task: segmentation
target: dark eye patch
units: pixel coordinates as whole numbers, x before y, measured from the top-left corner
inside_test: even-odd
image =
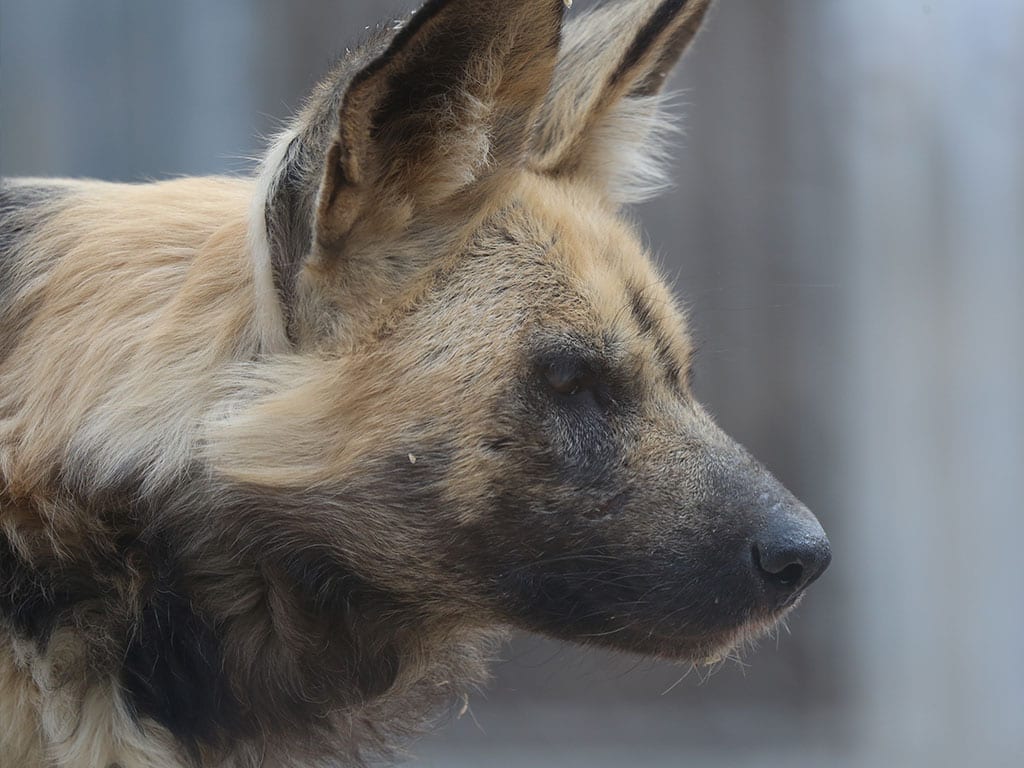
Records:
[[[559,355],[543,363],[541,367],[543,375],[548,385],[555,393],[568,397],[573,397],[593,388],[598,381],[589,365],[577,357],[569,355]]]
[[[574,334],[560,334],[540,339],[534,348],[533,360],[534,380],[540,386],[541,392],[563,407],[574,408],[590,403],[609,411],[625,405],[631,401],[632,380],[631,367],[621,346],[615,338],[607,336],[593,340]]]
[[[544,438],[543,466],[556,472],[564,486],[578,489],[589,488],[607,481],[612,468],[618,464],[622,449],[620,432],[624,421],[629,419],[630,386],[628,373],[622,367],[615,347],[602,340],[595,342],[568,333],[536,339],[532,357],[532,372],[528,380],[528,395],[524,401]]]

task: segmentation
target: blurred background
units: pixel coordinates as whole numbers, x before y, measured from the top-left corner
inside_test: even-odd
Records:
[[[778,638],[706,679],[675,667],[520,637],[507,648],[493,683],[460,718],[414,746],[411,763],[418,766],[1024,766],[1024,329],[1024,4],[1016,0],[720,0],[708,27],[672,81],[685,131],[675,156],[675,190],[636,211],[691,313],[700,344],[697,390],[728,431],[741,440],[817,513],[831,536],[835,561]],[[0,0],[0,172],[7,175],[64,175],[139,180],[195,173],[242,172],[333,57],[358,40],[366,26],[416,4],[399,0],[179,0]],[[585,12],[594,0],[576,0],[571,13]]]

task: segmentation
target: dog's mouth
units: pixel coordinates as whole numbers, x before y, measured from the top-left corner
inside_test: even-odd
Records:
[[[579,638],[582,642],[599,644],[643,655],[659,657],[667,661],[687,663],[699,667],[715,667],[730,659],[739,660],[748,653],[753,651],[763,638],[772,636],[785,621],[788,614],[801,600],[797,597],[788,604],[766,614],[754,616],[731,627],[704,632],[698,631],[678,633],[656,632],[636,632],[630,637],[608,634],[602,638]]]
[[[698,666],[713,667],[731,658],[738,660],[748,651],[752,651],[763,638],[772,636],[785,621],[787,615],[801,601],[802,595],[796,597],[785,606],[773,611],[765,616],[752,619],[731,630],[704,638],[695,646],[696,653],[686,654],[685,660]]]
[[[744,548],[728,541],[705,553],[695,548],[684,557],[673,551],[670,556],[628,554],[614,548],[541,560],[524,567],[510,567],[494,579],[504,620],[520,628],[558,639],[676,661],[707,665],[744,652],[776,627],[801,600],[806,588],[824,568],[820,563],[813,568],[785,552],[779,554],[765,547]]]
[[[549,614],[539,621],[540,615],[534,614],[532,620],[518,626],[559,639],[700,666],[714,666],[729,658],[739,658],[756,647],[758,641],[774,632],[803,596],[798,594],[782,605],[768,608],[749,604],[724,610],[718,617],[704,616],[702,623],[670,611],[643,615],[597,610],[591,605],[586,613],[568,621],[569,614],[562,614],[557,621]]]

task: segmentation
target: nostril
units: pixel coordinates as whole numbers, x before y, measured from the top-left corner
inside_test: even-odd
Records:
[[[801,581],[803,573],[803,567],[797,563],[791,563],[776,574],[771,574],[782,586],[789,586],[797,584]]]
[[[751,550],[753,562],[764,580],[779,587],[790,588],[796,588],[802,583],[804,574],[804,565],[794,556],[785,556],[779,557],[779,553],[770,554],[764,558],[757,544],[753,544]]]

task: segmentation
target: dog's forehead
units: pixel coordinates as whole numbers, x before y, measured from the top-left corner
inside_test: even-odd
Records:
[[[513,266],[514,279],[538,300],[543,301],[554,319],[566,314],[580,321],[585,317],[596,331],[605,332],[615,329],[649,332],[655,326],[668,335],[686,337],[686,321],[666,283],[659,274],[635,227],[601,196],[584,187],[527,175],[506,196],[486,223],[489,244],[500,251],[499,258]]]

